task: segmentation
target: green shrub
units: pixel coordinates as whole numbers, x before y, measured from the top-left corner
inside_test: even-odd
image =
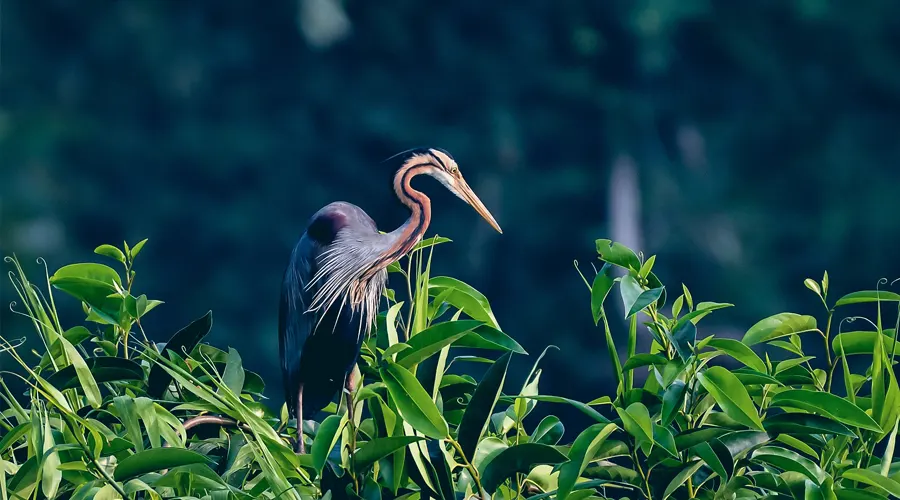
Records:
[[[354,421],[348,422],[345,409],[332,403],[323,422],[304,422],[310,454],[297,456],[290,449],[285,407],[276,412],[262,401],[264,383],[258,375],[243,368],[240,355],[202,342],[213,326],[208,312],[160,345],[146,339],[140,319],[163,303],[135,293],[133,264],[144,243],[120,249],[106,244],[95,250],[124,267],[124,278],[107,264],[69,264],[47,277],[46,290],[30,282],[16,259],[10,276],[21,298],[17,309],[31,319],[45,351],[20,354],[21,343],[2,338],[2,351],[20,363],[24,376],[5,372],[4,377],[21,377],[29,389],[19,401],[1,378],[0,395],[6,404],[0,420],[0,499],[65,498],[80,499],[145,498],[454,498],[489,495],[493,498],[708,498],[854,499],[900,497],[900,478],[893,460],[900,407],[900,393],[893,370],[897,328],[883,328],[882,305],[900,305],[900,295],[880,290],[851,293],[829,303],[828,280],[804,282],[823,302],[824,332],[815,317],[785,312],[759,321],[740,340],[698,335],[697,324],[706,316],[731,304],[695,302],[686,286],[663,312],[670,294],[653,271],[654,256],[644,260],[625,246],[602,239],[596,243],[602,267],[587,283],[592,317],[605,336],[617,391],[583,402],[539,393],[541,354],[524,380],[506,380],[511,357],[529,355],[501,329],[484,295],[456,279],[429,275],[433,247],[448,240],[434,237],[389,270],[406,283],[410,303],[398,302],[393,290],[386,291],[388,307],[362,351]],[[559,417],[527,418],[537,404],[570,404],[595,421],[577,435],[567,435]],[[612,295],[621,298],[629,325],[625,361],[619,360],[605,309]],[[851,303],[869,306],[875,317],[864,331],[841,332],[834,314]],[[64,327],[56,311],[53,289],[64,292],[82,303],[87,326]],[[825,363],[804,353],[804,342],[824,342]],[[650,352],[636,353],[638,334],[653,338]],[[718,357],[742,366],[733,370],[709,363]],[[851,370],[848,356],[867,361],[864,371]],[[459,368],[486,367],[479,381]],[[783,359],[772,362],[769,347]],[[636,384],[635,372],[647,377]]]

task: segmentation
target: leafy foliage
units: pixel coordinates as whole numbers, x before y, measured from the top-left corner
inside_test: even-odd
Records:
[[[523,382],[508,378],[511,358],[529,355],[501,329],[484,295],[456,279],[430,276],[434,238],[390,270],[409,285],[408,305],[386,291],[387,310],[380,315],[376,333],[364,343],[359,365],[361,381],[355,393],[328,407],[325,420],[302,422],[309,455],[295,455],[288,442],[295,427],[261,400],[263,379],[244,368],[237,350],[224,351],[202,341],[213,326],[208,312],[160,345],[146,340],[140,319],[162,303],[134,293],[134,260],[144,241],[132,248],[98,247],[97,252],[122,264],[125,277],[103,263],[69,264],[47,278],[47,291],[30,282],[15,257],[11,279],[46,351],[28,360],[17,350],[22,343],[3,339],[1,348],[22,366],[28,388],[23,405],[0,378],[0,396],[8,404],[0,416],[0,500],[42,498],[184,498],[225,499],[280,498],[574,498],[843,499],[900,497],[900,473],[893,457],[900,414],[900,389],[893,369],[897,327],[884,329],[882,305],[898,306],[897,295],[877,290],[849,294],[828,305],[828,278],[804,283],[824,304],[825,331],[813,316],[784,313],[757,322],[741,340],[699,334],[698,325],[706,315],[732,305],[695,301],[686,286],[665,313],[668,293],[652,269],[655,258],[645,260],[621,244],[598,240],[598,253],[604,264],[593,280],[583,279],[591,294],[590,311],[611,344],[604,303],[618,292],[630,322],[627,359],[620,360],[614,345],[607,351],[618,382],[615,391],[585,403],[539,392],[542,353]],[[576,435],[566,435],[566,425],[552,414],[534,422],[528,415],[540,404],[569,404],[597,421]],[[856,304],[875,308],[872,331],[832,333],[836,308]],[[87,325],[64,329],[56,311],[53,288],[81,301]],[[804,353],[801,335],[822,339],[828,352],[823,367]],[[450,368],[488,364],[480,380]],[[652,337],[650,352],[635,353],[637,335]],[[865,358],[865,370],[852,370],[848,357]],[[710,363],[717,358],[743,366],[733,370]],[[775,348],[784,359],[772,361],[768,348]],[[357,409],[348,420],[347,401]],[[834,389],[835,380],[843,380],[843,392]]]

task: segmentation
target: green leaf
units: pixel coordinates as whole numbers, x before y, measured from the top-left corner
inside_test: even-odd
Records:
[[[133,248],[128,251],[130,255],[133,261],[142,249],[148,240],[148,239],[145,238],[136,244]]]
[[[635,402],[624,409],[617,407],[615,409],[621,419],[626,432],[630,434],[640,443],[648,442],[653,444],[653,428],[648,409],[641,402]]]
[[[818,283],[815,280],[808,278],[804,280],[804,285],[809,289],[818,295],[821,295],[821,290]]]
[[[222,376],[225,386],[237,395],[241,394],[244,386],[245,378],[245,370],[243,369],[242,362],[240,355],[234,348],[229,348],[228,356],[225,369]]]
[[[363,471],[379,460],[411,444],[424,439],[423,437],[413,436],[394,436],[390,437],[378,438],[364,444],[354,455],[355,466],[357,471]]]
[[[886,291],[870,290],[868,291],[859,291],[847,294],[842,297],[835,303],[835,307],[852,304],[876,302],[896,302],[900,301],[900,296],[896,293]]]
[[[396,359],[394,355],[411,347],[408,344],[400,342],[390,344],[383,352],[382,355],[385,358]]]
[[[783,470],[801,473],[817,484],[821,484],[827,475],[814,462],[793,451],[778,447],[767,446],[755,450],[752,455],[752,459],[761,462],[768,464]]]
[[[512,353],[507,351],[497,362],[490,367],[476,388],[471,399],[467,405],[458,429],[458,442],[465,456],[469,458],[473,455],[479,440],[490,422],[491,415],[502,390]]]
[[[392,349],[394,345],[400,344],[397,329],[397,317],[403,304],[402,301],[396,303],[390,307],[385,317],[386,325],[386,332],[388,339],[388,349]],[[385,357],[389,357],[391,356],[385,353]]]
[[[192,464],[204,464],[213,462],[208,458],[191,450],[180,448],[154,448],[133,454],[119,461],[114,471],[114,479],[121,482],[150,472]]]
[[[455,307],[473,319],[481,321],[496,329],[500,328],[488,301],[483,294],[467,284],[454,278],[443,276],[439,276],[428,279],[428,295],[433,296],[441,295],[444,301]]]
[[[672,457],[676,458],[678,451],[674,441],[674,437],[671,431],[666,427],[661,426],[653,422],[653,441],[658,445]]]
[[[780,434],[774,439],[777,441],[805,454],[810,457],[813,457],[818,460],[819,458],[819,453],[805,442],[789,434]]]
[[[386,366],[380,369],[382,379],[403,419],[419,432],[434,439],[441,439],[449,437],[449,430],[446,422],[430,396],[411,372],[405,368],[395,363],[387,362]]]
[[[823,434],[844,435],[852,438],[856,436],[851,430],[842,424],[831,419],[813,414],[789,412],[767,417],[764,421],[763,424],[767,432],[771,434]]]
[[[564,433],[565,428],[559,418],[553,415],[548,415],[542,419],[529,439],[529,441],[543,444],[552,445],[557,445]],[[4,449],[0,447],[0,453]]]
[[[700,469],[704,462],[700,461],[696,461],[682,469],[670,482],[667,486],[661,500],[665,500],[668,498],[684,484],[687,480],[690,477]]]
[[[84,341],[94,336],[89,330],[83,326],[75,326],[65,331],[62,336],[74,346],[78,346]],[[62,353],[61,345],[55,341],[50,347],[49,352],[43,353],[41,360],[38,366],[44,368],[51,365],[50,359],[50,355],[53,354],[53,359],[59,361]]]
[[[596,248],[601,260],[626,269],[637,271],[642,267],[637,256],[632,250],[618,242],[613,242],[608,239],[598,239],[596,242]]]
[[[411,368],[438,352],[444,347],[458,340],[482,324],[479,320],[458,320],[439,323],[425,329],[409,339],[406,343],[410,348],[398,353],[396,357],[396,363],[406,368]]]
[[[727,303],[706,302],[697,303],[697,308],[691,312],[687,313],[676,322],[676,326],[672,329],[678,328],[681,324],[689,321],[696,325],[701,319],[716,310],[733,307],[733,304]]]
[[[465,347],[514,352],[518,354],[523,354],[527,355],[527,352],[513,339],[498,329],[485,325],[481,325],[463,337],[455,341],[453,345],[459,347]]]
[[[59,453],[57,452],[49,418],[45,413],[41,419],[43,422],[43,431],[42,435],[43,443],[42,453],[43,459],[41,464],[42,474],[41,487],[45,497],[53,499],[56,496],[62,481],[62,474],[59,468],[61,462]]]
[[[664,289],[663,287],[648,290],[644,290],[634,277],[629,274],[623,277],[620,282],[620,292],[623,302],[624,307],[627,312],[625,316],[626,319],[641,311],[649,305],[659,299]]]
[[[181,329],[166,343],[164,351],[170,350],[182,357],[192,352],[199,342],[210,332],[212,325],[212,311],[208,311],[205,315]],[[172,378],[161,364],[155,364],[151,367],[148,379],[148,395],[157,398],[161,397],[171,382]]]
[[[680,314],[684,304],[684,295],[682,294],[677,297],[673,303],[671,310],[671,312],[673,319],[677,319]]]
[[[99,387],[90,369],[78,350],[67,340],[63,337],[59,337],[57,341],[61,343],[66,356],[71,364],[70,367],[74,369],[75,374],[84,395],[91,406],[95,408],[99,408],[101,404],[101,397]]]
[[[578,478],[592,460],[609,435],[618,428],[614,424],[594,424],[583,431],[575,440],[569,452],[569,460],[560,467],[557,496],[558,500],[564,500],[571,492]]]
[[[875,351],[875,342],[879,335],[877,331],[855,331],[838,334],[832,340],[832,348],[837,356],[845,355],[872,355]],[[885,329],[881,335],[880,334],[885,353],[890,357],[892,350],[895,356],[900,354],[900,342],[894,342],[894,329]]]
[[[452,242],[452,240],[445,237],[436,236],[424,239],[417,244],[412,248],[409,253],[439,245],[448,242]]]
[[[639,367],[651,365],[657,366],[666,364],[670,361],[662,356],[655,354],[645,354],[637,354],[626,361],[622,368],[623,372],[626,371],[632,370]]]
[[[126,396],[118,396],[113,399],[113,405],[117,413],[118,418],[125,428],[128,438],[133,444],[136,450],[140,452],[144,450],[144,442],[139,420],[139,415],[135,403],[136,399]]]
[[[728,416],[741,423],[755,429],[762,430],[763,427],[755,406],[744,387],[734,374],[721,366],[713,366],[703,372],[699,372],[697,376],[702,385],[711,395]]]
[[[114,356],[101,356],[84,359],[86,366],[97,383],[103,383],[130,380],[143,380],[144,374],[142,367],[134,361]],[[79,380],[74,366],[71,365],[47,377],[47,382],[62,390],[74,388],[79,386]]]
[[[121,263],[125,263],[125,254],[121,250],[114,246],[108,244],[104,244],[95,248],[94,252],[99,255],[105,256],[116,260]]]
[[[2,438],[0,438],[0,456],[4,453],[20,439],[32,430],[32,423],[28,421],[18,425],[4,434]]]
[[[679,434],[675,439],[676,447],[679,449],[686,449],[691,448],[698,444],[728,433],[729,433],[729,429],[717,427],[703,427],[696,429],[688,430]]]
[[[591,307],[594,324],[597,325],[601,317],[604,302],[614,283],[614,278],[612,274],[612,268],[609,263],[605,263],[595,277],[591,289]]]
[[[886,500],[887,497],[870,489],[854,488],[841,488],[835,490],[837,500]]]
[[[731,372],[746,386],[759,385],[766,385],[773,384],[771,385],[781,386],[782,384],[779,380],[769,375],[744,367]]]
[[[684,322],[679,322],[670,334],[670,340],[679,356],[683,361],[687,362],[692,356],[694,352],[692,347],[696,344],[697,330],[695,324],[689,321]]]
[[[334,447],[340,437],[341,424],[343,419],[340,415],[328,415],[319,426],[310,451],[312,458],[313,467],[320,476],[327,460],[328,455]]]
[[[64,266],[56,271],[50,278],[51,284],[55,284],[57,281],[72,278],[82,279],[87,281],[100,283],[105,286],[113,292],[115,292],[115,288],[114,284],[121,285],[121,279],[118,273],[108,266],[94,263],[78,263]]]
[[[815,330],[817,326],[815,318],[811,316],[785,312],[771,316],[758,322],[747,331],[743,338],[743,343],[749,346],[786,336]]]
[[[490,460],[485,467],[481,480],[486,491],[492,496],[503,482],[517,473],[527,473],[535,466],[541,464],[555,465],[566,461],[567,457],[554,447],[537,443],[524,443],[503,449]]]
[[[684,399],[686,386],[684,382],[680,380],[675,380],[669,386],[664,393],[661,414],[661,424],[666,425],[671,424],[681,406]]]
[[[791,389],[774,395],[770,403],[771,406],[802,409],[835,420],[844,424],[878,432],[883,432],[876,422],[859,407],[845,399],[829,393],[802,389]]]
[[[861,482],[879,489],[895,497],[900,497],[900,483],[893,479],[881,475],[873,471],[866,469],[854,468],[843,472],[842,477],[849,480]]]
[[[702,442],[691,449],[717,474],[722,478],[723,482],[728,482],[734,467],[733,458],[727,448],[717,439],[713,439],[708,442]]]
[[[716,349],[732,357],[746,366],[764,374],[768,372],[765,364],[754,351],[738,340],[725,338],[712,338],[706,344],[706,346]]]
[[[530,396],[528,395],[518,395],[516,396],[501,396],[500,401],[511,404],[515,404],[515,398],[525,398],[543,402],[560,403],[570,405],[580,410],[585,414],[592,418],[596,421],[602,423],[607,423],[610,421],[587,404],[571,399],[559,396],[545,395]]]

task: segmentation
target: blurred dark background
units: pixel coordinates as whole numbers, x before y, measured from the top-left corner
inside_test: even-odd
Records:
[[[488,295],[501,326],[533,355],[519,360],[506,390],[515,391],[537,354],[550,342],[562,348],[545,357],[542,391],[587,400],[611,392],[602,334],[591,322],[588,291],[572,264],[577,259],[585,271],[596,258],[594,239],[611,238],[658,257],[655,269],[675,297],[685,281],[696,299],[737,304],[701,322],[701,334],[740,336],[755,321],[780,311],[821,312],[802,280],[830,271],[833,296],[900,275],[896,252],[900,238],[896,191],[900,170],[900,2],[885,0],[858,3],[821,0],[439,1],[293,0],[272,2],[120,0],[116,1],[10,0],[3,2],[0,71],[0,251],[19,255],[34,279],[43,271],[32,259],[42,255],[53,268],[90,258],[97,244],[151,239],[138,260],[137,290],[167,303],[149,315],[144,326],[160,341],[212,308],[215,324],[208,342],[241,350],[247,367],[264,375],[276,405],[281,403],[277,355],[277,293],[283,267],[310,214],[333,199],[357,203],[388,231],[407,217],[389,187],[396,163],[381,160],[413,146],[446,147],[505,231],[499,236],[470,209],[429,179],[418,183],[436,205],[430,232],[455,239],[436,250],[435,271],[462,279]],[[2,307],[0,319],[5,338],[30,335],[31,325]],[[81,321],[80,310],[60,293],[69,326]],[[615,320],[612,326],[623,348],[626,325]],[[4,304],[14,298],[6,281],[0,287]]]

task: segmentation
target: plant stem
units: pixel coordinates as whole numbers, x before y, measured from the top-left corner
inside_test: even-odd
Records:
[[[631,358],[635,355],[637,339],[637,316],[636,314],[631,317],[629,329],[629,333],[627,349],[627,359]],[[624,380],[624,393],[628,393],[633,387],[633,379],[634,371],[630,370]]]
[[[826,356],[827,356],[828,370],[826,373],[826,379],[825,390],[830,393],[833,377],[833,369],[834,363],[831,354],[831,349],[829,343],[832,320],[834,311],[831,308],[828,313],[828,316],[824,339]]]
[[[457,441],[449,437],[447,440],[451,444],[462,460],[466,468],[472,476],[479,491],[480,498],[487,498],[486,492],[481,483],[479,475],[476,468],[470,462],[464,453],[461,447]]]
[[[637,443],[635,441],[632,449],[631,458],[638,472],[641,477],[643,484],[641,488],[641,493],[649,500],[651,499],[649,481],[649,477],[644,472],[639,460],[637,456],[637,452],[636,447]],[[646,491],[643,490],[646,488]]]

